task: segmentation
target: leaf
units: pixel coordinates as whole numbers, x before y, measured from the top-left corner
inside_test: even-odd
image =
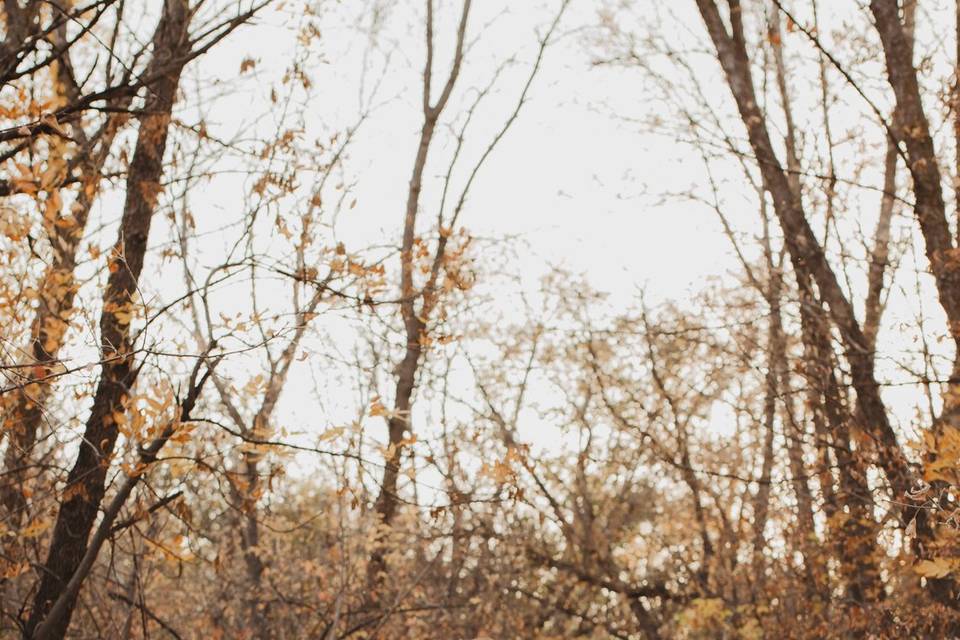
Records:
[[[46,519],[48,520],[37,520],[20,530],[21,536],[28,538],[34,538],[38,536],[48,529],[49,529],[52,524],[52,520]]]
[[[30,570],[30,564],[27,562],[19,562],[21,563],[10,564],[4,567],[0,573],[3,577],[8,579],[15,578],[25,573]]]
[[[375,396],[372,400],[370,406],[370,410],[369,415],[372,417],[382,416],[386,416],[390,413],[386,407],[381,403],[379,396]]]
[[[960,563],[960,559],[956,558],[935,558],[931,560],[921,560],[914,568],[915,572],[920,575],[927,578],[943,578],[955,571]]]
[[[48,113],[41,116],[40,121],[45,125],[55,132],[65,137],[68,135],[59,122],[55,115]]]
[[[346,428],[347,427],[341,426],[329,428],[321,434],[318,439],[320,442],[324,442],[332,440],[336,438],[345,432]]]

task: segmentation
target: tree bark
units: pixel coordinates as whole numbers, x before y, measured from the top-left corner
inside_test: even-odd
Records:
[[[915,199],[914,210],[925,244],[925,251],[936,286],[940,304],[946,314],[949,335],[954,339],[955,351],[951,375],[943,397],[943,410],[932,426],[934,440],[938,442],[946,424],[960,427],[960,250],[956,247],[950,229],[941,183],[942,176],[927,117],[924,111],[917,72],[914,66],[910,14],[906,14],[908,24],[901,23],[899,3],[895,0],[871,0],[870,7],[883,48],[888,80],[895,97],[895,123],[887,129],[889,137],[906,148],[905,162],[912,178]],[[960,583],[949,577],[929,580],[934,596],[956,609]],[[921,558],[934,546],[935,534],[925,515],[918,518],[917,535],[913,545]]]
[[[872,357],[866,348],[867,343],[853,310],[808,222],[801,201],[794,194],[787,175],[776,156],[755,92],[744,38],[740,2],[736,0],[728,0],[732,33],[728,32],[714,0],[696,0],[746,129],[750,144],[758,163],[764,187],[771,195],[776,215],[784,234],[792,265],[799,278],[808,278],[816,283],[823,300],[827,303],[831,318],[839,330],[857,398],[857,404],[878,450],[878,460],[897,499],[901,500],[912,486],[912,474],[888,418],[875,376]],[[916,512],[916,508],[905,509],[900,519],[902,526],[906,526]]]
[[[109,114],[96,130],[86,131],[80,122],[73,123],[72,130],[76,144],[76,158],[65,162],[62,172],[47,189],[49,203],[76,171],[80,174],[76,198],[68,213],[60,207],[47,209],[42,223],[52,250],[52,258],[39,287],[39,303],[31,325],[30,360],[24,385],[3,398],[3,424],[10,437],[4,459],[0,500],[6,508],[12,522],[19,524],[27,514],[27,473],[52,384],[46,379],[52,365],[56,363],[68,329],[78,284],[74,277],[78,249],[84,234],[89,213],[100,190],[101,173],[117,134],[126,119],[125,115]],[[52,44],[64,50],[57,63],[51,65],[57,76],[56,89],[63,99],[73,103],[81,99],[81,89],[76,82],[65,18],[51,35]],[[129,105],[130,95],[107,101],[111,108],[121,111]],[[16,2],[6,4],[8,13],[15,9]]]
[[[185,56],[191,10],[187,0],[166,0],[153,40],[154,55],[147,73],[162,71],[150,89],[127,179],[126,194],[118,240],[110,257],[110,273],[103,299],[103,310],[100,321],[102,367],[99,381],[76,460],[68,478],[38,590],[24,630],[25,637],[31,637],[66,587],[84,557],[88,538],[105,492],[106,475],[118,435],[115,414],[124,412],[124,401],[138,374],[130,337],[130,316],[146,249],[152,219],[159,193],[169,124]],[[64,637],[76,602],[74,597],[57,620],[48,621],[50,637]]]
[[[960,410],[953,392],[960,392],[960,261],[950,231],[941,184],[941,174],[928,121],[923,108],[918,79],[913,63],[913,48],[899,16],[899,7],[896,0],[871,0],[870,6],[883,47],[889,83],[895,93],[897,122],[887,130],[889,135],[906,146],[907,167],[911,174],[915,199],[915,212],[925,243],[925,249],[936,284],[941,306],[945,312],[956,348],[952,378],[945,402],[945,414]]]

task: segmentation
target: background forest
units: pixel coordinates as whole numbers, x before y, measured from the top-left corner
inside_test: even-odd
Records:
[[[372,638],[960,638],[960,3],[938,0],[3,0],[0,67],[0,638]]]

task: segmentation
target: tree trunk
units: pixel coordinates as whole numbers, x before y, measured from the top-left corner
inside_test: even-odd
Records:
[[[389,526],[392,522],[398,505],[398,483],[400,463],[405,450],[405,434],[410,428],[412,398],[423,352],[426,324],[432,310],[434,297],[427,287],[418,295],[414,282],[414,247],[416,235],[416,222],[427,159],[437,123],[448,101],[459,74],[463,57],[467,21],[472,0],[464,0],[459,24],[452,68],[435,105],[431,105],[431,86],[433,66],[433,1],[427,0],[426,36],[427,56],[423,80],[423,112],[424,118],[407,194],[401,251],[401,311],[406,341],[404,355],[397,368],[393,409],[388,418],[388,446],[380,490],[374,508],[382,523]],[[368,570],[369,583],[373,586],[380,584],[385,567],[383,550],[379,544],[372,553]],[[441,233],[434,262],[442,260],[447,237]],[[423,300],[421,307],[417,310],[417,299]]]
[[[88,538],[105,492],[105,480],[118,434],[115,414],[125,412],[124,403],[139,370],[134,365],[133,346],[130,341],[130,316],[146,249],[152,217],[161,188],[160,182],[171,114],[185,57],[190,10],[187,0],[166,0],[153,42],[154,54],[147,75],[161,74],[150,89],[127,179],[126,196],[118,240],[110,257],[110,273],[103,299],[104,306],[100,321],[102,366],[100,379],[75,463],[69,474],[40,583],[24,632],[28,639],[43,620],[78,567],[85,553]],[[64,637],[74,608],[72,603],[52,627],[52,637]]]
[[[851,381],[856,392],[858,406],[878,450],[878,461],[899,501],[912,487],[912,474],[888,418],[875,376],[872,356],[866,349],[867,342],[851,307],[809,224],[800,201],[794,194],[787,175],[776,156],[755,93],[743,32],[741,8],[738,0],[729,0],[732,35],[728,33],[714,0],[696,0],[746,129],[751,147],[756,157],[765,189],[771,194],[776,214],[783,232],[793,267],[799,278],[808,278],[815,282],[822,298],[828,305],[831,318],[839,330],[851,372]],[[905,527],[918,511],[912,506],[902,510],[901,525]]]

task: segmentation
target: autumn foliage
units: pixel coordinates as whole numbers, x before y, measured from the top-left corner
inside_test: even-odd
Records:
[[[0,18],[0,638],[645,638],[940,638],[960,635],[960,6],[936,1],[710,0],[510,3],[482,0],[63,0],[58,2],[4,1]],[[516,232],[524,215],[484,208],[498,190],[549,209],[543,179],[579,212],[567,234],[589,238],[600,204],[544,170],[512,159],[529,122],[560,116],[574,130],[578,105],[660,145],[653,154],[623,144],[627,188],[643,192],[622,232],[683,237],[644,282],[602,281],[590,268],[542,258],[543,238]],[[667,273],[704,250],[704,242],[721,243],[731,262],[683,293],[669,288]],[[607,166],[567,144],[572,167]],[[692,206],[700,222],[676,221]],[[596,89],[570,80],[597,77]]]

